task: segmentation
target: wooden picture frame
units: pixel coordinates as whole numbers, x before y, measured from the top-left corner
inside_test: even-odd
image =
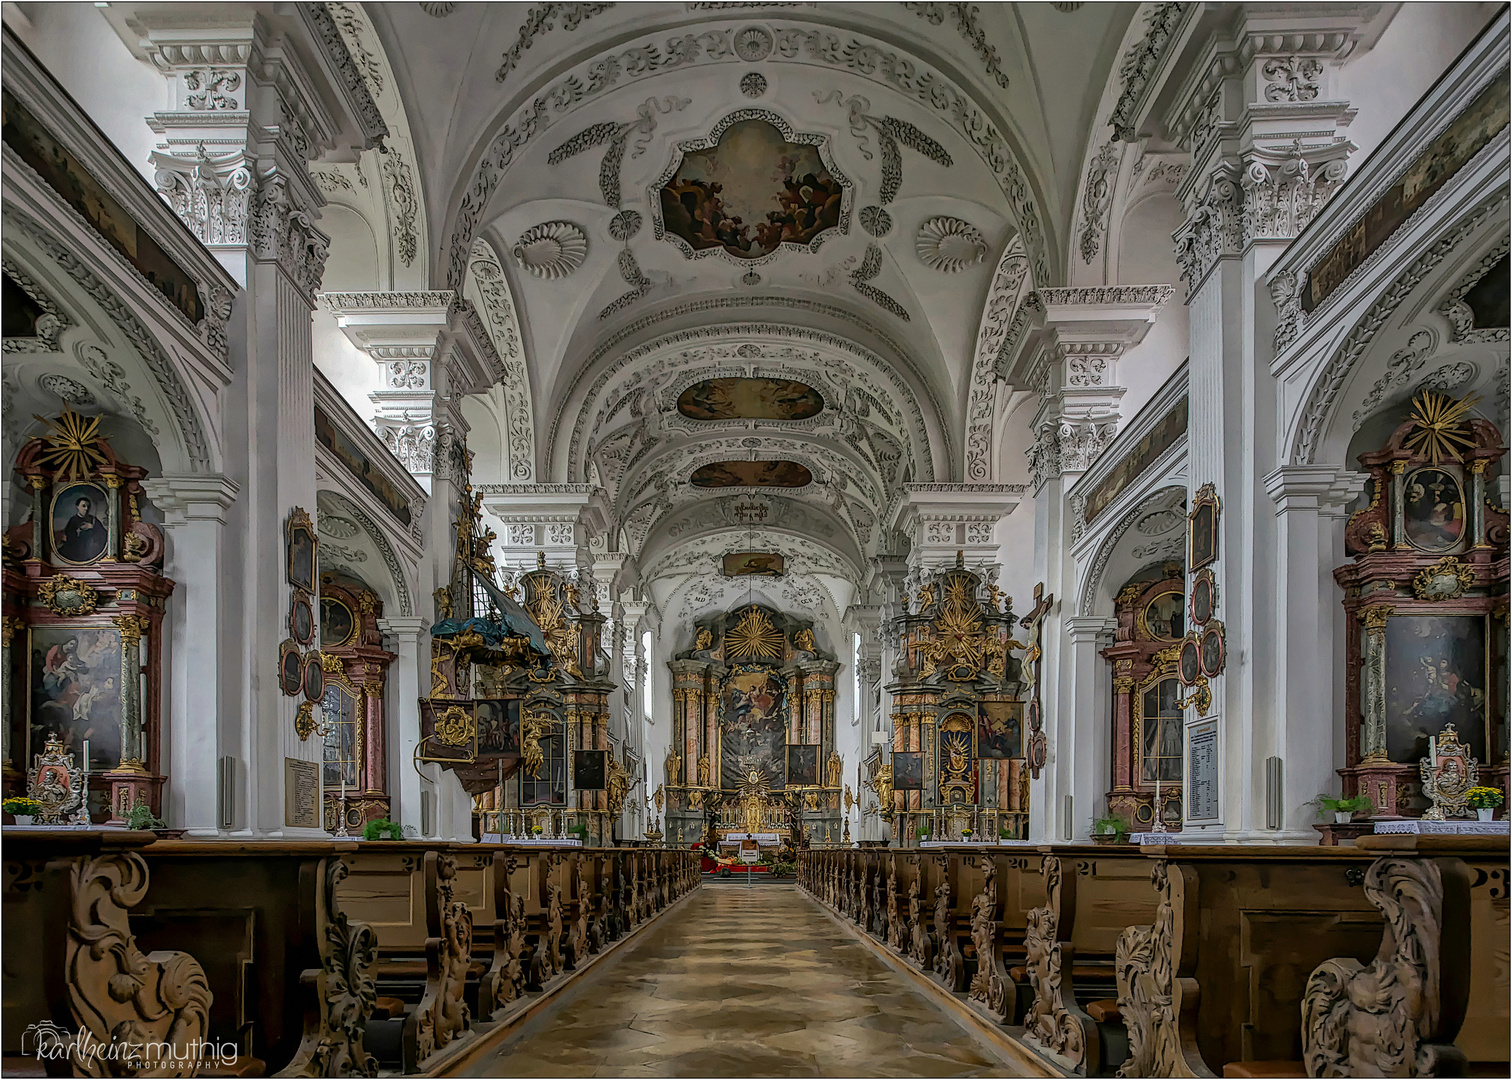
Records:
[[[1214,620],[1201,632],[1199,651],[1202,674],[1210,678],[1216,677],[1223,671],[1226,661],[1226,640],[1225,629],[1222,623]]]
[[[114,510],[110,500],[119,493],[108,489],[100,483],[86,479],[55,484],[48,511],[49,546],[55,563],[70,566],[92,565],[116,554],[111,548],[109,523]],[[86,503],[84,513],[80,512],[80,503]]]
[[[1197,634],[1194,630],[1182,641],[1177,661],[1177,677],[1185,687],[1194,685],[1202,674],[1201,645]]]
[[[290,637],[279,644],[279,685],[285,696],[299,696],[303,682],[303,658],[297,643]]]
[[[307,648],[312,642],[314,635],[314,617],[309,595],[297,589],[292,596],[288,621],[288,627],[292,638],[301,648]]]
[[[328,596],[323,594],[320,599],[320,635],[322,648],[342,648],[353,644],[360,627],[360,621],[357,615],[343,600]]]
[[[318,561],[318,536],[309,516],[303,508],[295,507],[291,513],[286,525],[286,578],[288,584],[309,594],[317,593]]]
[[[1194,571],[1216,562],[1219,556],[1219,533],[1218,528],[1221,510],[1220,500],[1212,483],[1206,483],[1201,486],[1193,497],[1188,516],[1187,571]]]
[[[1191,625],[1195,628],[1201,627],[1214,617],[1217,604],[1217,589],[1215,575],[1209,567],[1196,572],[1192,582],[1189,603],[1189,613]]]
[[[322,655],[318,652],[308,652],[303,659],[302,687],[305,699],[312,703],[319,703],[323,699],[325,691],[325,675],[322,663]]]

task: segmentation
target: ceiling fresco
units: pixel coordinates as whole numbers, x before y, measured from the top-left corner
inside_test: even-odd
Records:
[[[824,400],[817,390],[803,382],[771,378],[733,378],[711,379],[696,383],[683,391],[677,399],[677,410],[683,416],[693,420],[710,421],[733,419],[801,420],[816,416],[824,409]]]
[[[683,144],[685,153],[671,180],[659,189],[664,232],[683,242],[694,255],[717,249],[737,259],[760,259],[777,251],[783,244],[815,249],[825,233],[842,225],[847,183],[833,176],[810,139],[782,131],[766,118],[749,118],[716,126],[713,146],[694,149],[707,140]]]
[[[689,480],[692,485],[699,488],[764,487],[799,488],[812,484],[813,478],[808,468],[797,462],[784,460],[774,461],[743,461],[734,460],[709,463],[695,470]]]

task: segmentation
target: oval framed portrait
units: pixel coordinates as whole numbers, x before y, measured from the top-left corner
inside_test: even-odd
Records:
[[[289,696],[296,696],[300,693],[303,677],[303,660],[297,643],[292,638],[283,640],[279,648],[279,682],[282,692]]]
[[[53,555],[61,563],[80,565],[94,563],[106,556],[109,538],[108,522],[109,514],[108,494],[103,486],[90,482],[76,482],[57,487],[51,506],[50,517]]]
[[[1201,665],[1203,674],[1209,677],[1214,677],[1221,673],[1226,659],[1226,643],[1223,625],[1215,623],[1205,630],[1201,639]]]
[[[1185,638],[1181,645],[1178,657],[1178,675],[1182,683],[1189,686],[1194,685],[1202,673],[1202,669],[1200,653],[1200,642],[1194,633]]]
[[[333,597],[322,596],[320,601],[321,619],[320,637],[322,648],[338,648],[348,645],[355,635],[357,628],[357,621],[350,607],[341,600]]]
[[[294,640],[302,647],[310,646],[314,633],[313,612],[309,598],[306,594],[296,591],[291,601],[289,620],[289,629]]]
[[[1403,485],[1403,528],[1407,539],[1415,548],[1430,552],[1443,552],[1456,548],[1464,538],[1466,511],[1463,489],[1458,478],[1447,470],[1435,467],[1419,468],[1407,476]]]
[[[303,662],[303,690],[306,700],[313,703],[319,703],[324,696],[325,682],[321,654],[317,652],[310,652],[305,655]]]
[[[1181,591],[1167,591],[1159,594],[1149,601],[1141,615],[1145,631],[1150,638],[1172,642],[1181,640],[1185,631],[1183,624],[1183,597]]]
[[[1216,608],[1216,582],[1211,570],[1205,569],[1198,572],[1193,581],[1189,606],[1191,621],[1194,626],[1200,626],[1206,623],[1212,618]]]

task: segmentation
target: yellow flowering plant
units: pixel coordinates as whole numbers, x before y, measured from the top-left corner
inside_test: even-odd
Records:
[[[1469,789],[1466,794],[1467,801],[1470,806],[1477,809],[1492,809],[1503,804],[1505,797],[1503,792],[1500,788],[1485,786],[1477,786]]]

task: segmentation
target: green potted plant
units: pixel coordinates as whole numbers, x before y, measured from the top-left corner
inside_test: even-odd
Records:
[[[11,815],[17,825],[33,825],[35,815],[41,811],[41,804],[36,800],[25,797],[4,798],[2,805],[4,812]]]
[[[128,812],[126,818],[127,827],[132,830],[143,831],[160,829],[164,827],[164,821],[153,814],[149,805],[145,800],[139,798]]]
[[[1500,788],[1485,786],[1477,786],[1469,789],[1466,794],[1468,804],[1477,811],[1477,818],[1481,821],[1490,821],[1494,820],[1496,808],[1502,805],[1505,800],[1504,792]]]
[[[1095,843],[1105,845],[1126,844],[1132,827],[1127,819],[1121,816],[1109,814],[1094,820],[1092,830],[1092,838]]]
[[[587,842],[587,826],[583,823],[578,823],[569,830],[570,834],[584,844]]]
[[[1015,837],[1010,829],[1007,826],[999,825],[999,838],[1000,842],[1007,842],[1015,839]]]
[[[777,877],[784,877],[793,876],[796,872],[796,863],[789,861],[779,861],[773,864],[772,871],[773,875]]]
[[[1374,802],[1367,796],[1358,796],[1351,798],[1335,798],[1322,793],[1313,801],[1320,817],[1327,813],[1333,813],[1336,824],[1348,824],[1356,813],[1368,812],[1374,809]]]
[[[919,824],[916,830],[916,837],[919,843],[927,842],[930,838],[930,826],[927,822]]]
[[[402,826],[386,818],[382,818],[366,822],[363,827],[363,839],[367,841],[392,840],[403,840]]]

